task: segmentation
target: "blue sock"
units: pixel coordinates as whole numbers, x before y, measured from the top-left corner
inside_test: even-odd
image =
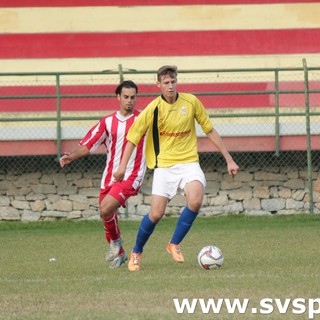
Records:
[[[198,212],[194,212],[192,211],[186,206],[182,212],[178,220],[177,225],[171,240],[171,243],[176,244],[180,244],[190,229],[194,221],[197,216]]]
[[[143,252],[143,248],[150,236],[153,232],[155,228],[156,224],[151,221],[148,214],[143,217],[143,218],[140,225],[137,236],[136,241],[136,243],[134,247],[133,252],[137,253],[141,253]]]

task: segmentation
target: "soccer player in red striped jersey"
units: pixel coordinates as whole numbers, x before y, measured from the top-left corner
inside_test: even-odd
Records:
[[[137,195],[143,180],[146,169],[144,153],[145,145],[145,136],[143,136],[131,157],[126,168],[124,179],[120,183],[114,180],[113,174],[117,169],[127,142],[126,136],[130,128],[139,114],[135,107],[138,90],[137,86],[133,81],[125,80],[116,88],[115,92],[120,103],[120,109],[117,111],[103,118],[93,127],[88,132],[80,142],[78,148],[71,153],[65,153],[60,159],[61,168],[79,158],[94,152],[101,145],[105,145],[107,156],[106,165],[102,177],[101,182],[99,204],[100,212],[104,227],[106,238],[109,244],[109,249],[106,256],[110,268],[115,268],[119,267],[127,260],[127,256],[122,246],[121,232],[119,228],[117,210],[120,206],[125,207],[127,199],[132,196]]]

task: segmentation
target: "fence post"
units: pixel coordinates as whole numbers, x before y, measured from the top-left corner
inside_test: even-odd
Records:
[[[305,95],[305,103],[306,125],[307,154],[308,172],[308,180],[309,202],[309,212],[312,213],[314,212],[313,207],[313,189],[312,170],[312,166],[311,145],[310,120],[309,94],[308,70],[306,60],[307,59],[303,59],[304,79],[304,83],[305,89],[304,87]]]
[[[280,152],[280,122],[279,115],[280,117],[279,110],[279,70],[275,70],[275,113],[276,115],[275,120],[276,142],[275,140],[276,148],[275,155],[278,156],[279,156]]]
[[[120,79],[120,83],[122,83],[124,79],[123,72],[122,64],[119,64],[118,67]]]
[[[62,153],[61,148],[61,106],[60,87],[60,75],[58,74],[56,74],[56,100],[57,118],[57,154],[58,162],[60,158]]]

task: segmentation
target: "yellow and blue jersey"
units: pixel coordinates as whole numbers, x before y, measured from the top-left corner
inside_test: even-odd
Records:
[[[137,146],[144,133],[147,132],[146,149],[146,160],[148,168],[153,169],[159,167],[169,167],[177,164],[195,162],[199,161],[197,149],[197,138],[195,124],[195,120],[201,127],[205,134],[212,130],[213,126],[203,105],[197,97],[191,94],[185,93],[178,93],[175,103],[171,104],[167,103],[164,97],[160,96],[152,101],[140,114],[130,129],[126,138]]]

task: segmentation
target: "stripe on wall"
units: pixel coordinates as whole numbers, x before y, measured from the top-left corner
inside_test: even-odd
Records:
[[[0,42],[3,46],[0,52],[0,59],[17,58],[71,58],[114,57],[163,56],[192,56],[215,55],[244,55],[277,54],[320,53],[320,42],[313,41],[320,38],[320,29],[300,29],[298,30],[268,30],[224,31],[174,32],[122,33],[92,34],[82,33],[56,34],[10,35],[0,34]]]
[[[1,9],[0,29],[2,34],[57,33],[79,33],[84,32],[88,33],[154,32],[177,31],[201,31],[242,30],[268,30],[320,28],[320,3],[290,3],[292,4],[230,5],[201,5],[171,6],[169,10],[167,6],[94,7],[36,8],[11,8]],[[161,19],[154,19],[155,15],[161,16]]]
[[[233,109],[244,108],[248,109],[253,108],[275,108],[275,93],[270,93],[251,95],[207,95],[206,92],[237,92],[252,91],[269,92],[275,90],[274,86],[274,82],[258,82],[244,83],[238,82],[234,83],[230,82],[226,83],[217,83],[179,84],[179,91],[186,92],[195,92],[207,109],[219,109],[226,108]],[[76,98],[61,98],[61,110],[65,112],[68,111],[111,111],[117,109],[118,102],[114,94],[114,85],[91,85],[71,86],[66,85],[61,87],[61,95],[82,94],[111,94],[112,98],[100,97],[80,99]],[[52,112],[56,112],[56,100],[47,98],[39,99],[0,99],[0,112]],[[299,90],[303,93],[289,94],[279,94],[279,100],[281,108],[288,107],[299,107],[303,108],[305,104],[304,87],[304,81],[286,82],[282,81],[278,90]],[[54,86],[17,86],[13,87],[0,87],[0,95],[3,97],[17,94],[26,96],[39,95],[54,95],[56,90]],[[150,93],[154,94],[153,98],[159,95],[158,88],[154,85],[145,85],[139,83],[139,93],[138,106],[143,108],[151,101],[152,97],[148,96],[144,98],[143,94]],[[311,94],[309,98],[309,106],[314,107],[319,106],[319,102],[320,94]],[[309,90],[319,90],[320,85],[318,81],[310,81],[309,86]]]

